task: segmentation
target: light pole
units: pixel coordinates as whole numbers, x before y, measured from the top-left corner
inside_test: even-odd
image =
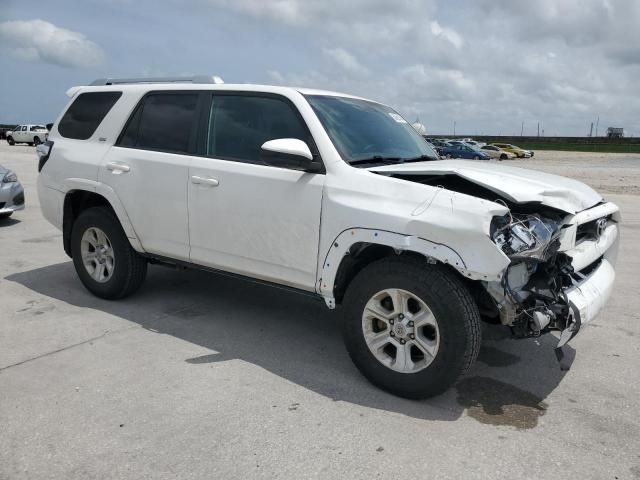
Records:
[[[453,135],[455,138],[456,134],[456,122],[454,119],[453,124]]]

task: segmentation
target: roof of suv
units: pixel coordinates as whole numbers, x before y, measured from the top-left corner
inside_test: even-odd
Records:
[[[71,87],[66,93],[70,97],[74,96],[78,91],[87,92],[109,90],[144,92],[156,90],[190,90],[235,91],[274,93],[284,94],[288,93],[297,92],[303,95],[318,95],[342,97],[357,99],[376,102],[365,98],[343,93],[317,89],[267,85],[251,84],[228,84],[186,83],[175,82],[159,83],[153,82],[145,83],[142,82],[138,83],[124,83],[109,85],[101,85],[79,86]]]

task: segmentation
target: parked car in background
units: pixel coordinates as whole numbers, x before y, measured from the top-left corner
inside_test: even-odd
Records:
[[[16,211],[21,210],[25,208],[24,191],[15,173],[0,165],[0,220],[4,219],[12,215]]]
[[[486,143],[473,140],[465,140],[464,143],[476,148],[481,148],[486,145]]]
[[[519,158],[528,158],[533,156],[533,151],[523,149],[519,147],[515,146],[511,144],[499,143],[492,143],[491,145],[495,146],[505,151],[515,154]]]
[[[516,158],[516,154],[509,152],[498,147],[494,145],[485,145],[481,147],[481,150],[491,157],[493,159],[505,160],[510,159]]]
[[[43,125],[20,125],[12,131],[6,133],[6,138],[9,145],[14,145],[17,143],[26,143],[30,145],[38,145],[46,140],[48,133],[47,128]]]
[[[0,139],[5,139],[7,138],[7,134],[13,131],[14,129],[14,127],[2,127],[4,128],[0,128]]]
[[[448,142],[444,140],[438,139],[427,139],[427,140],[432,146],[435,149],[439,156],[442,156],[443,149],[448,146]]]
[[[472,147],[462,142],[450,142],[447,146],[443,148],[441,156],[448,158],[483,160],[489,160],[490,156],[481,150]]]

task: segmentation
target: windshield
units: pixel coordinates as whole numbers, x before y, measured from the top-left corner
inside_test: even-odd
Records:
[[[387,106],[363,100],[343,97],[315,95],[305,96],[342,158],[350,164],[389,160],[397,162],[438,159],[438,155],[422,136],[396,112]]]

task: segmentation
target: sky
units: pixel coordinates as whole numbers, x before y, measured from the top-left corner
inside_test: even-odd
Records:
[[[46,123],[55,120],[66,103],[66,89],[103,77],[134,77],[203,74],[220,76],[228,83],[256,83],[329,89],[362,96],[391,105],[412,123],[418,117],[431,134],[451,135],[455,122],[456,134],[481,135],[538,135],[554,135],[585,136],[597,121],[599,135],[609,126],[624,127],[627,136],[640,136],[640,0],[237,0],[45,0],[0,0],[0,123]]]

